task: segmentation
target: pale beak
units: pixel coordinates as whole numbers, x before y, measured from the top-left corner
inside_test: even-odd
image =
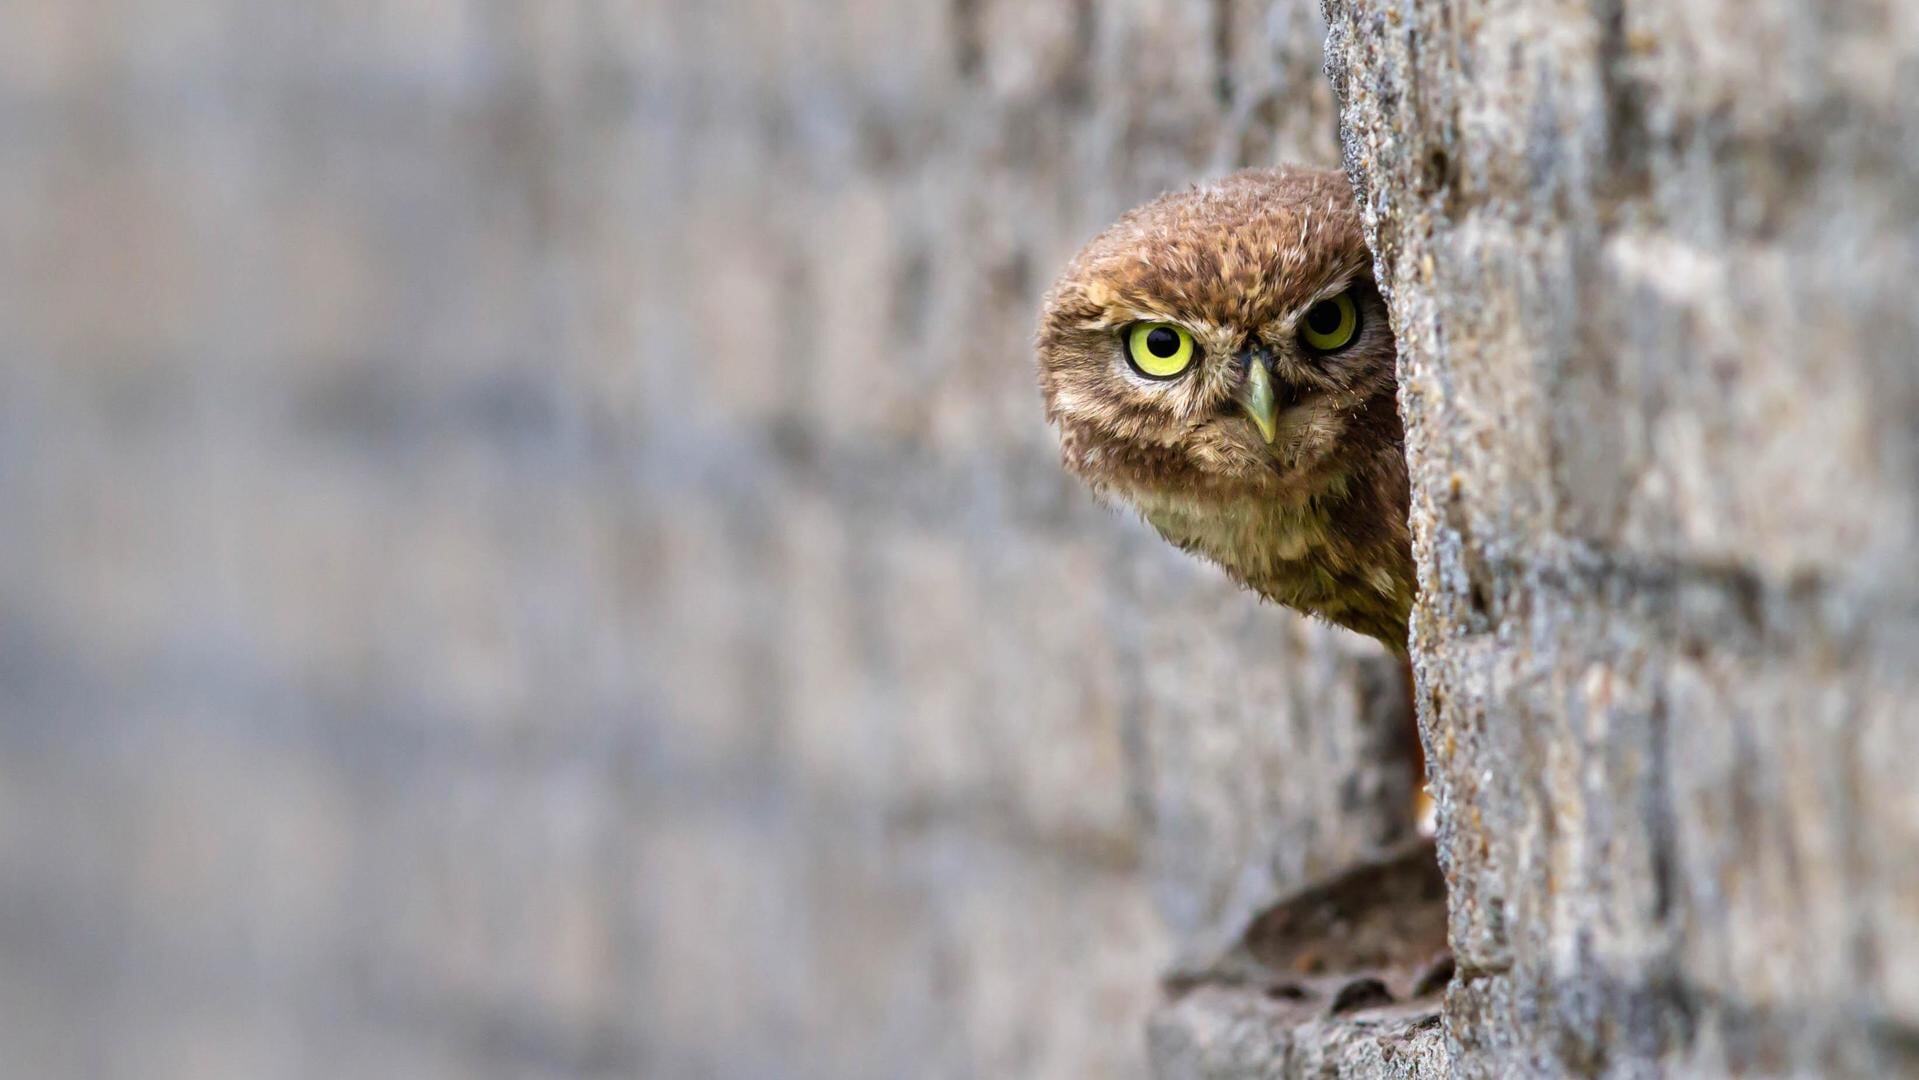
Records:
[[[1237,402],[1259,430],[1265,442],[1271,444],[1276,437],[1278,402],[1274,389],[1268,354],[1263,348],[1252,348],[1243,353],[1246,358],[1246,370],[1244,379],[1235,396]]]

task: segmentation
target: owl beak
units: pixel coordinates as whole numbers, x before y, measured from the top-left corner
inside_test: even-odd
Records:
[[[1246,361],[1245,377],[1236,394],[1236,401],[1258,429],[1266,443],[1271,444],[1276,437],[1278,402],[1269,365],[1271,359],[1263,348],[1252,347],[1242,353]]]

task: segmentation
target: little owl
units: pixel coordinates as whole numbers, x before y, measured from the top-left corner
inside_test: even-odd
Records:
[[[1403,655],[1414,582],[1407,523],[1408,482],[1396,403],[1395,345],[1349,186],[1337,172],[1283,169],[1246,171],[1192,190],[1166,195],[1127,214],[1082,250],[1048,294],[1037,340],[1040,382],[1049,418],[1059,429],[1065,465],[1103,497],[1129,502],[1166,540],[1219,564],[1234,578],[1267,598],[1376,638]]]

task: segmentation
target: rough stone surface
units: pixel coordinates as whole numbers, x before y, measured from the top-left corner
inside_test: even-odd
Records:
[[[1919,14],[1897,0],[1473,1],[1217,0],[1045,0],[247,4],[232,0],[25,0],[0,6],[0,1063],[9,1077],[859,1077],[1899,1074],[1919,1068],[1919,796],[1907,766],[1919,727],[1919,304]],[[1423,593],[1413,632],[1460,975],[1446,997],[1324,976],[1301,934],[1341,873],[1403,839],[1407,790],[1396,754],[1397,668],[1371,645],[1258,604],[1080,493],[1057,466],[1031,382],[1028,337],[1045,279],[1093,230],[1155,191],[1254,161],[1338,162],[1334,92],[1401,340]]]
[[[1416,1080],[1447,1075],[1448,1052],[1437,1009],[1417,1004],[1362,1009],[1336,1017],[1296,1020],[1288,1006],[1256,991],[1208,986],[1185,997],[1155,1016],[1148,1030],[1155,1076],[1163,1080],[1242,1080],[1301,1077],[1365,1080]]]
[[[1919,701],[1919,360],[1919,111],[1919,16],[1909,3],[1758,0],[1413,3],[1406,0],[1329,0],[1329,66],[1340,95],[1347,166],[1360,190],[1399,334],[1422,592],[1413,625],[1421,713],[1436,780],[1460,977],[1447,1000],[1447,1035],[1463,1075],[1897,1075],[1919,1070],[1919,806],[1910,766]]]
[[[1095,508],[1058,467],[1032,382],[1029,336],[1046,279],[1089,234],[1145,196],[1247,162],[1339,160],[1320,13],[1310,0],[586,2],[243,3],[238,0],[18,0],[0,6],[0,833],[0,1073],[36,1077],[977,1077],[1139,1075],[1163,971],[1206,968],[1277,898],[1398,839],[1408,790],[1393,753],[1398,669],[1369,644],[1255,603],[1126,519]]]

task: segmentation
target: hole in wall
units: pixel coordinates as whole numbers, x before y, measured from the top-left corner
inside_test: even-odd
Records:
[[[1335,995],[1329,1009],[1330,1014],[1336,1016],[1394,1002],[1394,996],[1382,980],[1372,976],[1364,976],[1350,981],[1343,985]]]
[[[1297,987],[1304,996],[1317,996],[1333,1002],[1336,1012],[1343,995],[1347,1011],[1375,1002],[1374,982],[1387,1001],[1408,1001],[1442,990],[1452,971],[1447,935],[1446,886],[1432,841],[1421,839],[1407,844],[1391,854],[1350,869],[1276,903],[1256,918],[1242,939],[1232,964],[1255,971],[1269,988]]]
[[[1167,980],[1167,990],[1175,999],[1207,985],[1261,1001],[1276,1023],[1313,1022],[1389,1008],[1398,1020],[1421,1023],[1439,1018],[1443,994],[1456,969],[1449,948],[1448,890],[1433,840],[1415,830],[1409,798],[1406,819],[1382,836],[1379,856],[1348,866],[1276,901],[1253,918],[1235,945],[1206,970]],[[1410,773],[1424,762],[1408,744],[1416,740],[1411,674],[1405,659],[1383,654],[1361,667],[1363,724],[1376,734],[1377,778],[1412,789],[1419,781]]]

